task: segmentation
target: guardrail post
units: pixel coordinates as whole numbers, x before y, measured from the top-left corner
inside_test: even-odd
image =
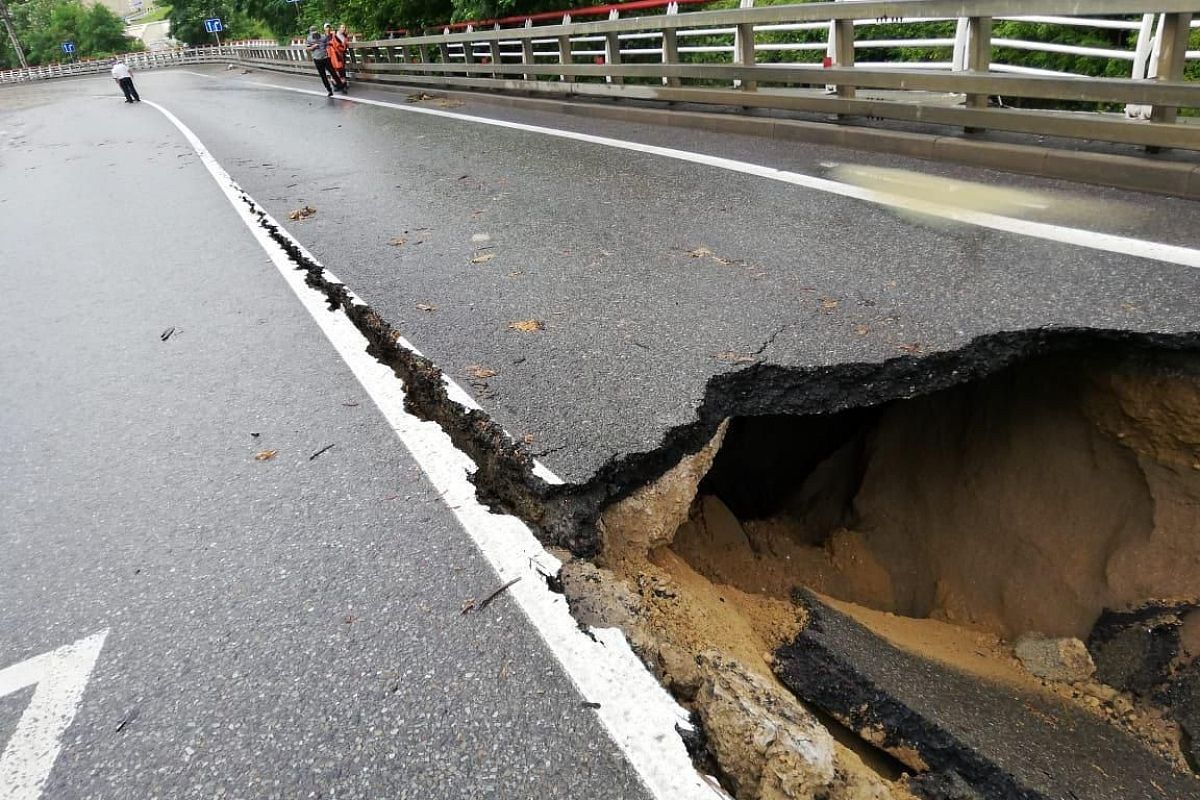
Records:
[[[840,19],[835,21],[833,30],[835,39],[834,56],[834,64],[839,67],[853,67],[855,62],[855,37],[853,19]],[[850,99],[856,96],[856,87],[850,85],[836,84],[836,93],[839,97]]]
[[[664,27],[662,31],[662,64],[667,65],[672,65],[680,63],[679,57],[677,33],[676,29],[671,27]],[[662,83],[667,86],[679,86],[681,82],[678,77],[670,77],[664,76]],[[678,15],[678,3],[670,2],[666,10],[666,15]]]
[[[429,64],[429,51],[427,45],[423,44],[419,44],[417,47],[417,54],[419,63],[424,64]],[[426,75],[430,74],[430,70],[423,68],[421,74]]]
[[[1162,81],[1182,81],[1190,30],[1192,13],[1171,13],[1165,15],[1159,27],[1159,49],[1155,79]],[[1155,106],[1151,113],[1150,121],[1158,123],[1175,123],[1177,116],[1178,107],[1168,106]]]
[[[569,65],[573,63],[570,37],[568,33],[567,35],[558,36],[559,52],[559,61],[561,65]],[[564,82],[574,82],[574,76],[564,75],[560,75],[560,80]],[[571,18],[569,14],[564,14],[562,24],[565,26],[571,24]]]
[[[992,17],[971,17],[968,22],[967,69],[972,72],[989,72],[991,63],[991,49]],[[965,104],[968,108],[986,108],[988,104],[988,94],[966,93]],[[982,128],[968,126],[964,129],[966,133],[982,133]]]
[[[952,55],[952,71],[961,71],[967,69],[966,64],[967,60],[966,55],[968,39],[968,19],[964,17],[959,17],[956,22],[955,37]]]
[[[499,37],[491,40],[490,45],[490,55],[493,66],[498,68],[502,63],[502,57]],[[493,78],[500,78],[505,77],[503,73],[493,69]],[[498,31],[501,29],[499,23],[493,25],[493,31]]]
[[[521,39],[522,55],[522,64],[527,65],[533,65],[535,62],[535,56],[533,46],[531,28],[533,27],[532,20],[527,18],[524,24],[524,32]],[[536,80],[537,74],[527,72],[522,75],[525,81]]]
[[[742,23],[735,26],[734,55],[734,64],[752,67],[756,62],[754,27],[752,23]],[[754,91],[758,87],[755,80],[734,80],[734,86],[746,91]],[[740,0],[739,8],[752,8],[754,0]]]
[[[621,64],[621,55],[619,37],[616,32],[609,32],[605,34],[605,64],[615,66]],[[622,84],[623,80],[621,76],[607,75],[606,82],[616,84]],[[619,19],[619,14],[618,9],[610,9],[608,20],[613,21]]]
[[[464,69],[464,76],[470,77],[475,74],[469,67],[475,63],[473,47],[473,42],[465,40],[462,44]],[[473,25],[467,25],[465,31],[467,34],[475,32]]]
[[[438,43],[438,46],[441,62],[443,66],[450,64],[451,62],[448,44],[443,41]],[[450,34],[449,28],[444,28],[442,32],[443,37]],[[449,77],[450,73],[448,71],[444,71],[441,73],[443,77]]]

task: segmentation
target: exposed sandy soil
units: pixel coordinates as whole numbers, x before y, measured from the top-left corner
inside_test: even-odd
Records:
[[[878,635],[905,649],[987,680],[1064,697],[1138,736],[1180,768],[1179,729],[1159,711],[1090,679],[1067,685],[1033,677],[1014,656],[1011,642],[1024,632],[1084,638],[1103,609],[1197,591],[1200,574],[1200,368],[1177,358],[1079,364],[1060,360],[1020,368],[973,385],[835,419],[783,419],[791,430],[773,429],[781,418],[731,421],[704,448],[656,482],[607,510],[600,525],[604,549],[588,590],[623,598],[615,615],[645,659],[704,722],[717,759],[743,797],[789,797],[778,786],[824,786],[830,797],[908,797],[904,782],[863,741],[820,741],[837,768],[830,774],[819,758],[787,756],[786,780],[763,783],[766,750],[752,747],[732,708],[751,714],[765,694],[785,693],[771,673],[772,651],[794,637],[805,621],[790,597],[797,586],[809,587]],[[799,703],[779,724],[806,742],[816,717]],[[729,674],[755,699],[724,703],[720,714],[710,708]],[[1200,614],[1182,627],[1183,650],[1200,653]]]

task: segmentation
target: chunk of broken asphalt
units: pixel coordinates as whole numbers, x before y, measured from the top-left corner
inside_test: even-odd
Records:
[[[1200,657],[1193,653],[1187,653],[1181,638],[1185,619],[1192,614],[1200,614],[1200,600],[1152,601],[1133,609],[1104,611],[1088,638],[1087,646],[1097,666],[1097,678],[1115,688],[1130,692],[1162,709],[1183,728],[1183,755],[1194,771],[1200,772]]]
[[[912,788],[931,800],[950,800],[964,796],[963,784],[984,798],[1123,800],[1159,800],[1200,797],[1200,780],[1178,772],[1136,739],[1063,700],[993,683],[898,649],[853,620],[823,604],[812,592],[801,590],[796,598],[808,612],[809,622],[793,642],[776,650],[774,670],[784,685],[801,698],[821,708],[918,771],[932,774],[915,781]]]

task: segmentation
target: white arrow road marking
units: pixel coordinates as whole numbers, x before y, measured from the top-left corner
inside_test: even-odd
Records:
[[[38,800],[61,748],[61,738],[71,723],[81,702],[85,687],[108,633],[106,629],[86,638],[0,670],[0,698],[36,684],[32,700],[22,715],[5,749],[0,755],[0,800]]]

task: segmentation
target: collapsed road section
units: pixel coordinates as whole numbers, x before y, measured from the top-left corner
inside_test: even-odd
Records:
[[[1195,765],[1200,565],[1200,344],[1195,337],[1075,330],[1001,334],[954,353],[808,371],[759,366],[715,379],[695,424],[672,432],[663,448],[611,464],[587,484],[553,486],[536,477],[532,456],[482,411],[452,401],[440,369],[410,348],[392,327],[292,244],[292,256],[333,308],[343,310],[370,342],[370,352],[405,382],[410,412],[440,424],[480,468],[473,477],[482,499],[527,521],[546,541],[575,555],[557,579],[582,625],[621,627],[648,665],[695,715],[694,756],[738,798],[817,797],[1191,797],[1200,791]],[[1147,613],[1158,623],[1149,643],[1133,642]]]
[[[404,382],[409,411],[442,426],[479,467],[473,478],[482,501],[524,519],[545,541],[574,557],[550,583],[565,593],[580,624],[623,629],[636,650],[698,723],[689,741],[697,763],[739,798],[1195,797],[1200,791],[1196,770],[1200,656],[1200,337],[1089,330],[1040,330],[987,336],[958,351],[812,369],[758,365],[712,379],[695,423],[673,430],[655,451],[616,459],[585,484],[552,485],[539,478],[533,457],[483,411],[452,400],[445,376],[374,310],[351,294],[246,198],[262,224],[335,311],[343,311],[367,340],[369,352]]]

